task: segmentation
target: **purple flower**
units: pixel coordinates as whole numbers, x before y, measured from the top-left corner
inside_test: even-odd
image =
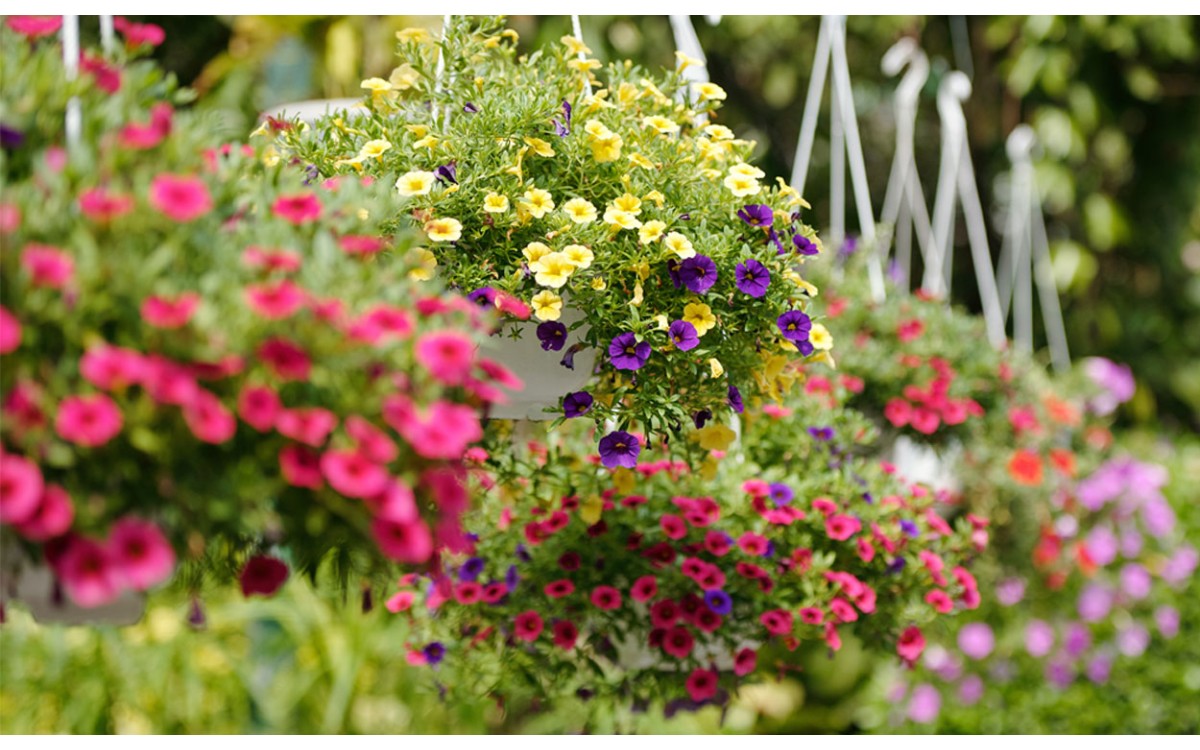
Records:
[[[903,532],[904,533],[911,538],[915,539],[919,537],[920,532],[918,526],[912,521],[908,519],[901,519],[899,524]]]
[[[1085,671],[1088,679],[1097,684],[1103,684],[1108,681],[1113,663],[1112,657],[1107,654],[1099,654],[1092,659],[1087,665]]]
[[[737,216],[750,226],[757,227],[768,227],[772,225],[773,221],[773,211],[769,206],[760,204],[750,204],[745,206],[737,212]]]
[[[1069,686],[1072,681],[1074,676],[1070,663],[1059,656],[1047,663],[1045,670],[1045,678],[1060,689],[1064,689]]]
[[[1089,556],[1096,565],[1102,567],[1111,563],[1116,559],[1119,543],[1117,538],[1107,526],[1098,526],[1088,535],[1085,541],[1085,547]]]
[[[1180,614],[1178,610],[1168,605],[1163,605],[1156,609],[1154,615],[1155,621],[1160,634],[1165,638],[1172,639],[1178,634],[1180,622]]]
[[[1122,567],[1119,575],[1120,587],[1123,593],[1135,601],[1140,600],[1149,595],[1152,585],[1151,575],[1143,565],[1135,563],[1129,563]]]
[[[641,449],[640,442],[635,436],[623,431],[615,431],[601,438],[599,442],[599,450],[602,464],[607,468],[614,468],[618,467],[633,468],[637,465],[637,458]]]
[[[515,565],[510,565],[506,572],[505,580],[506,588],[511,592],[516,588],[521,578]],[[528,552],[525,552],[525,557],[529,558]],[[524,561],[528,562],[530,560],[527,559]]]
[[[562,323],[555,321],[547,321],[538,325],[536,332],[538,338],[544,351],[558,351],[562,349],[565,343],[567,335],[567,329]]]
[[[566,137],[570,132],[570,128],[572,113],[572,107],[565,99],[562,104],[563,113],[564,113],[562,122],[558,118],[554,118],[552,122],[555,132],[558,137]]]
[[[777,482],[769,484],[769,495],[772,501],[775,505],[780,507],[788,504],[792,502],[794,498],[794,492],[790,486],[784,483]]]
[[[434,174],[439,181],[457,184],[456,173],[456,162],[452,161],[436,168]]]
[[[858,247],[858,238],[854,236],[847,236],[839,249],[839,256],[846,258],[851,257],[856,251]]]
[[[25,139],[24,133],[16,128],[0,123],[0,148],[11,150],[16,148],[22,145]]]
[[[1135,558],[1141,553],[1143,546],[1143,540],[1141,535],[1134,529],[1127,529],[1122,532],[1120,539],[1120,544],[1121,554],[1127,558]]]
[[[1092,357],[1084,360],[1084,370],[1087,376],[1104,391],[1088,401],[1088,408],[1100,416],[1111,414],[1122,403],[1129,401],[1135,393],[1136,383],[1130,368],[1100,357]]]
[[[815,439],[821,441],[830,441],[834,436],[834,431],[832,427],[812,427],[808,428],[809,434]]]
[[[644,341],[638,342],[634,333],[628,332],[616,336],[609,345],[608,351],[612,365],[617,369],[635,371],[644,366],[649,358],[651,351],[650,344]]]
[[[730,613],[732,609],[732,598],[725,592],[718,589],[713,589],[705,592],[704,597],[704,601],[710,610],[719,615],[725,615]]]
[[[913,689],[907,711],[909,720],[919,723],[931,723],[935,721],[940,711],[941,697],[937,687],[924,682]]]
[[[585,343],[581,342],[570,347],[564,355],[560,363],[563,366],[574,371],[574,356],[585,347]]]
[[[814,242],[801,235],[798,234],[793,237],[792,241],[798,253],[802,255],[809,256],[817,255],[820,252]]]
[[[710,410],[705,409],[697,412],[693,415],[693,421],[696,429],[700,429],[714,416]]]
[[[968,675],[960,682],[958,695],[960,703],[965,706],[971,706],[978,702],[982,697],[984,690],[984,685],[982,679],[977,675]]]
[[[732,409],[739,414],[744,413],[744,403],[739,390],[735,385],[730,384],[727,391],[727,401]]]
[[[460,566],[458,576],[461,581],[475,581],[482,572],[485,565],[484,559],[479,557],[472,557],[467,560]]]
[[[1187,581],[1197,567],[1200,557],[1196,549],[1190,546],[1184,546],[1176,551],[1163,567],[1160,574],[1163,580],[1172,586],[1177,587]]]
[[[679,274],[683,285],[696,294],[702,294],[708,291],[715,283],[717,279],[717,271],[715,263],[709,257],[698,254],[681,262],[679,269]]]
[[[568,393],[564,398],[563,403],[564,414],[568,418],[578,417],[587,414],[591,410],[594,400],[590,393],[585,391]]]
[[[1146,628],[1138,624],[1132,624],[1119,631],[1117,635],[1117,646],[1119,651],[1126,656],[1133,657],[1142,656],[1149,644],[1149,633]]]
[[[903,571],[906,566],[906,558],[897,555],[888,565],[886,570],[888,574],[896,575]]]
[[[1053,627],[1041,620],[1033,620],[1027,626],[1025,632],[1025,646],[1028,653],[1036,658],[1042,657],[1048,654],[1052,648],[1056,637]]]
[[[446,649],[440,642],[432,642],[425,647],[422,652],[424,655],[427,663],[432,666],[436,665],[442,661],[444,657]]]
[[[958,635],[958,644],[961,651],[968,657],[975,660],[985,659],[993,650],[995,643],[993,630],[986,623],[974,622],[963,626]]]
[[[1024,581],[1018,578],[1009,578],[1000,582],[996,588],[996,592],[997,600],[1004,606],[1012,606],[1018,603],[1023,599],[1025,590],[1025,585]]]
[[[681,278],[680,271],[681,261],[673,258],[667,261],[667,268],[670,279],[675,289],[681,289],[683,285],[682,276]]]
[[[688,351],[695,348],[699,343],[699,338],[696,329],[692,323],[683,320],[679,320],[674,322],[670,325],[668,334],[671,341],[681,351]]]
[[[489,286],[485,286],[475,290],[468,294],[468,299],[482,307],[489,307],[494,306],[496,297],[496,290]]]
[[[1141,518],[1146,529],[1153,537],[1162,538],[1170,534],[1175,526],[1176,519],[1173,511],[1165,499],[1160,496],[1155,496],[1144,501],[1141,508]]]
[[[811,318],[801,311],[793,310],[782,314],[777,320],[777,325],[784,338],[797,345],[807,341],[811,330]]]
[[[1093,583],[1087,585],[1080,594],[1077,604],[1077,610],[1081,618],[1086,622],[1097,622],[1105,618],[1109,613],[1113,605],[1113,592],[1103,585]]]
[[[475,114],[479,112],[480,108],[476,105],[471,102],[468,102],[464,105],[463,110],[464,112],[470,114]]]
[[[193,597],[187,618],[189,625],[195,629],[201,629],[205,627],[206,623],[206,616],[204,611],[198,598]],[[1160,630],[1162,629],[1160,623]]]
[[[518,559],[523,562],[532,562],[532,557],[523,543],[516,545],[515,554]],[[515,568],[509,568],[509,574],[515,574]]]
[[[785,249],[779,235],[773,227],[768,230],[768,241],[776,247],[777,255],[784,253]]]
[[[749,259],[735,267],[736,286],[742,293],[755,298],[760,298],[764,296],[770,283],[770,272],[762,263],[754,259]]]
[[[1087,650],[1091,644],[1091,632],[1088,627],[1080,623],[1071,623],[1067,628],[1064,638],[1064,649],[1067,655],[1072,658],[1077,658]]]

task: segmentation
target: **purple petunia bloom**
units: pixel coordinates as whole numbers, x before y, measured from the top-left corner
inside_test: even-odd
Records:
[[[532,562],[532,557],[523,543],[519,543],[515,549],[515,554],[518,559],[523,562]],[[515,575],[515,568],[509,568],[509,574]]]
[[[744,403],[739,389],[735,385],[730,384],[727,391],[727,401],[732,409],[739,414],[744,413]]]
[[[1000,582],[996,588],[996,595],[999,602],[1005,606],[1012,606],[1018,603],[1023,599],[1025,590],[1025,584],[1020,578],[1009,578]]]
[[[567,336],[567,330],[564,324],[554,321],[547,321],[538,325],[536,332],[538,338],[544,351],[558,351],[562,349],[565,343]]]
[[[1070,685],[1074,678],[1074,674],[1070,663],[1060,656],[1053,659],[1047,663],[1044,674],[1046,679],[1060,689],[1064,689]]]
[[[907,711],[908,719],[918,723],[931,723],[935,721],[940,711],[941,703],[940,691],[933,685],[924,682],[913,689]]]
[[[565,101],[562,102],[563,116],[562,122],[557,118],[553,118],[552,122],[555,132],[558,137],[565,137],[570,134],[570,129],[572,114],[572,108],[569,102]]]
[[[819,251],[815,243],[801,235],[797,234],[793,238],[792,242],[795,247],[797,252],[802,255],[809,256],[817,255]]]
[[[463,110],[464,112],[470,114],[475,114],[479,112],[480,108],[472,102],[468,102],[464,105]]]
[[[444,657],[446,649],[440,642],[432,642],[425,647],[422,652],[425,657],[427,664],[432,666],[436,665],[442,661]]]
[[[602,464],[607,468],[614,468],[618,467],[633,468],[637,465],[637,458],[641,450],[640,441],[634,436],[627,432],[621,431],[615,431],[601,438],[598,446]]]
[[[1085,547],[1090,558],[1098,566],[1106,566],[1116,559],[1119,547],[1119,540],[1107,526],[1098,526],[1089,533],[1085,540]]]
[[[793,501],[794,497],[794,491],[787,484],[778,482],[769,484],[769,495],[773,503],[777,506],[782,506],[787,505]]]
[[[468,293],[468,299],[473,302],[482,307],[489,307],[494,306],[496,297],[496,290],[489,286],[485,286]]]
[[[1185,545],[1177,550],[1162,568],[1160,575],[1162,579],[1172,586],[1177,587],[1185,583],[1195,570],[1200,559],[1200,555],[1197,550],[1189,545]]]
[[[801,311],[793,310],[782,314],[777,320],[777,326],[785,339],[797,345],[807,342],[811,331],[811,318]]]
[[[0,148],[12,150],[22,145],[25,139],[24,133],[18,129],[0,123]]]
[[[1164,605],[1156,609],[1154,615],[1155,621],[1159,632],[1165,639],[1172,639],[1178,634],[1180,622],[1180,612],[1172,606]]]
[[[727,593],[719,589],[713,589],[705,592],[704,597],[704,601],[710,610],[719,615],[725,615],[730,613],[732,609],[732,599]]]
[[[669,277],[675,289],[679,290],[684,285],[679,271],[682,262],[673,258],[667,261],[667,268]]]
[[[693,421],[696,429],[700,429],[714,416],[710,410],[705,409],[697,412],[693,415]]]
[[[977,675],[968,675],[962,679],[959,685],[958,697],[961,704],[968,707],[973,705],[979,701],[982,697],[984,692],[984,684],[981,678]]]
[[[768,241],[775,246],[777,255],[785,252],[785,248],[776,230],[773,227],[768,229]]]
[[[1097,684],[1102,684],[1108,681],[1113,663],[1112,657],[1108,654],[1099,654],[1092,659],[1087,665],[1085,671],[1088,679]]]
[[[608,349],[611,363],[616,369],[636,371],[645,365],[649,358],[651,351],[650,344],[644,341],[638,342],[634,333],[628,332],[616,336],[611,342]]]
[[[1136,383],[1130,368],[1100,357],[1091,357],[1084,361],[1084,371],[1093,382],[1105,391],[1087,402],[1088,408],[1096,414],[1102,416],[1110,414],[1122,403],[1131,400],[1136,390]]]
[[[768,227],[772,225],[773,221],[773,211],[769,206],[761,204],[750,204],[737,211],[737,216],[750,226],[759,227]]]
[[[749,259],[735,267],[736,286],[742,293],[755,298],[762,298],[766,293],[771,279],[769,270],[761,263],[754,259]]]
[[[484,559],[479,557],[472,557],[467,560],[460,566],[458,576],[461,581],[475,581],[482,572],[485,565]]]
[[[1127,563],[1120,571],[1119,578],[1121,591],[1127,596],[1135,601],[1140,600],[1149,595],[1152,587],[1152,579],[1148,570],[1140,564],[1134,563]]]
[[[1085,622],[1097,622],[1108,616],[1114,603],[1113,592],[1101,584],[1092,583],[1085,586],[1078,599],[1077,608],[1079,615]]]
[[[904,533],[911,538],[915,539],[919,537],[919,529],[913,521],[906,519],[901,519],[899,524],[903,532]]]
[[[897,555],[888,565],[886,570],[888,574],[894,575],[898,574],[904,570],[906,566],[906,558]]]
[[[717,269],[715,263],[707,256],[698,254],[681,262],[679,269],[679,274],[683,285],[696,294],[702,294],[708,291],[717,281]]]
[[[585,391],[568,393],[564,398],[563,403],[564,414],[568,418],[578,417],[587,414],[591,410],[594,400],[590,393]]]
[[[683,320],[679,320],[672,323],[669,328],[668,334],[671,341],[680,351],[688,351],[695,348],[699,343],[699,337],[693,324]]]
[[[980,660],[986,658],[993,650],[995,643],[994,633],[986,623],[974,622],[963,626],[958,635],[957,639],[959,647],[963,654],[974,660]]]
[[[1117,646],[1119,651],[1126,656],[1133,657],[1141,656],[1149,645],[1150,635],[1147,629],[1141,625],[1135,623],[1124,628],[1117,633]]]
[[[564,355],[560,363],[564,367],[568,369],[574,370],[574,358],[577,353],[582,350],[586,346],[581,342],[570,347]]]
[[[1044,621],[1040,620],[1033,620],[1027,626],[1025,632],[1025,646],[1028,653],[1036,658],[1042,657],[1048,654],[1053,647],[1056,637],[1053,627]]]
[[[452,183],[457,184],[456,166],[456,162],[452,161],[436,168],[434,174],[438,180],[447,183]]]
[[[506,588],[511,592],[516,588],[521,578],[515,565],[510,565],[506,572],[505,581]],[[525,557],[529,557],[528,552],[526,552]]]
[[[814,439],[825,442],[831,440],[834,436],[834,431],[832,427],[811,427],[807,429],[809,433]]]
[[[1085,652],[1091,645],[1091,632],[1089,628],[1081,623],[1072,623],[1068,625],[1064,638],[1064,650],[1067,655],[1072,658],[1077,658]]]

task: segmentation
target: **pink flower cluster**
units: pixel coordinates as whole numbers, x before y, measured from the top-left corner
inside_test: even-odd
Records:
[[[911,426],[916,431],[926,435],[932,435],[944,424],[950,426],[962,424],[970,417],[981,417],[984,413],[982,407],[973,399],[952,398],[948,393],[957,375],[948,362],[938,357],[930,357],[927,363],[936,376],[924,386],[908,385],[903,388],[902,397],[891,398],[884,407],[884,417],[895,427]],[[921,365],[920,359],[912,355],[901,355],[902,363],[911,368]]]

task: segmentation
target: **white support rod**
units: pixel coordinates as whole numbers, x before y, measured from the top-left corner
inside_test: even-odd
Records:
[[[115,41],[114,16],[110,15],[99,15],[101,41],[102,49],[106,55],[112,55],[115,50]]]
[[[823,15],[820,25],[813,68],[809,83],[790,184],[799,194],[803,195],[811,156],[829,62],[830,40],[829,17]]]
[[[915,166],[915,159],[908,172],[908,188],[906,192],[908,208],[910,212],[918,243],[923,260],[928,257],[932,240],[932,232],[930,219],[923,190]]]
[[[906,291],[912,277],[912,214],[907,189],[905,195],[906,200],[902,201],[897,216],[894,233],[895,259],[903,277],[903,283]]]
[[[693,26],[688,15],[670,15],[669,19],[675,41],[676,49],[693,59],[701,61],[699,65],[688,65],[683,72],[683,77],[690,85],[681,89],[677,98],[687,103],[693,92],[688,90],[696,85],[706,83],[710,80],[707,68],[707,60]],[[694,123],[698,128],[708,122],[708,116],[704,113],[698,113],[694,119]]]
[[[958,159],[961,151],[953,123],[943,116],[943,127],[939,173],[932,220],[933,236],[931,251],[926,261],[922,286],[932,294],[939,295],[944,293],[942,267],[949,255],[949,249],[952,244],[952,235],[957,196],[956,176],[958,172]]]
[[[1015,183],[1015,174],[1010,187],[1009,211],[1006,231],[1003,236],[999,259],[997,264],[998,274],[998,289],[1001,312],[1006,322],[1009,316],[1015,270],[1015,262],[1014,249],[1015,239],[1020,229],[1017,219],[1016,205],[1019,198]]]
[[[1064,372],[1070,369],[1070,357],[1064,323],[1052,267],[1047,235],[1042,212],[1041,197],[1035,181],[1031,181],[1030,193],[1032,200],[1031,210],[1032,244],[1034,259],[1034,272],[1037,283],[1044,324],[1051,353],[1052,364],[1057,371]]]
[[[64,15],[62,30],[63,58],[66,80],[71,81],[76,80],[78,76],[80,57],[79,15]],[[82,120],[81,103],[77,97],[71,97],[68,102],[65,117],[65,128],[68,147],[73,149],[78,147],[82,130]]]
[[[446,62],[445,57],[444,40],[450,28],[452,20],[452,16],[448,14],[443,16],[442,31],[442,43],[439,47],[438,57],[435,72],[435,96],[440,94],[442,90],[442,81],[444,74]],[[448,127],[449,123],[450,109],[450,105],[447,104],[443,113],[435,109],[434,114],[433,121],[436,126],[439,119],[443,119],[443,127]]]
[[[1003,347],[1006,340],[1004,320],[1000,313],[992,260],[988,243],[986,225],[969,150],[964,138],[962,145],[962,150],[959,180],[962,203],[974,268],[981,299],[985,323],[990,341],[997,348]]]
[[[831,100],[830,147],[830,239],[833,246],[840,249],[846,238],[845,225],[845,199],[846,195],[845,174],[846,155],[843,125],[837,86],[832,86],[830,92]]]
[[[571,15],[573,35],[582,43],[583,37],[579,15]],[[586,96],[590,98],[593,93],[590,81],[590,75],[584,72],[584,87]],[[578,59],[583,62],[588,58],[581,48],[578,54]]]

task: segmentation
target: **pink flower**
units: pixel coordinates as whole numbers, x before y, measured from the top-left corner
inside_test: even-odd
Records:
[[[100,186],[83,191],[78,201],[81,211],[89,218],[95,221],[106,223],[130,212],[134,206],[134,201],[131,196],[110,192]]]
[[[381,551],[389,558],[398,562],[416,564],[426,562],[433,553],[433,538],[428,526],[420,519],[407,523],[398,522],[383,518],[376,518],[372,524],[372,532]]]
[[[831,500],[827,498],[815,498],[812,502],[813,509],[821,513],[827,517],[836,512],[837,508],[836,504]]]
[[[415,348],[415,357],[436,379],[447,385],[461,385],[469,375],[474,363],[475,346],[471,339],[465,334],[454,331],[440,331],[423,335],[417,340]]]
[[[684,520],[679,516],[672,514],[664,514],[660,519],[660,525],[665,535],[669,538],[675,540],[682,539],[687,534],[687,526]]]
[[[323,475],[334,490],[348,497],[367,499],[380,495],[386,489],[390,477],[385,469],[359,453],[351,451],[327,451],[321,456],[320,465]]]
[[[737,676],[744,676],[752,672],[756,669],[757,661],[757,653],[753,648],[742,648],[735,656],[734,663],[734,671]]]
[[[620,608],[622,604],[622,595],[616,588],[609,586],[600,586],[593,589],[591,596],[591,601],[593,605],[602,610],[608,611]]]
[[[910,342],[920,337],[924,329],[923,323],[918,319],[911,319],[913,320],[904,321],[899,324],[897,328],[897,336],[900,341],[905,343]]]
[[[144,321],[153,327],[165,329],[176,329],[184,326],[189,322],[200,301],[199,294],[189,292],[181,294],[173,300],[165,297],[152,296],[145,299],[141,307],[141,315]]]
[[[821,624],[824,620],[824,614],[821,609],[814,607],[807,607],[799,610],[800,618],[803,623],[808,624]]]
[[[423,416],[412,411],[410,403],[406,409],[400,410],[400,402],[389,396],[385,401],[383,414],[385,421],[403,437],[421,457],[433,459],[460,459],[469,445],[483,436],[477,413],[470,407],[439,400],[434,403]]]
[[[398,457],[399,451],[394,441],[382,430],[378,428],[362,417],[357,415],[352,415],[346,421],[345,425],[346,431],[355,442],[357,451],[371,460],[381,464],[389,464]]]
[[[454,588],[454,598],[456,602],[466,605],[472,604],[480,600],[482,592],[482,585],[477,582],[470,581],[461,582]]]
[[[834,623],[830,621],[825,623],[823,637],[827,645],[832,651],[836,651],[840,650],[842,643],[840,636]]]
[[[29,540],[42,542],[59,537],[69,531],[74,518],[74,510],[69,494],[60,486],[51,484],[45,486],[38,504],[32,515],[17,525],[17,531]]]
[[[910,424],[912,428],[923,434],[930,435],[936,432],[940,424],[940,419],[938,415],[934,410],[923,407],[917,407],[913,409],[910,419]]]
[[[553,641],[556,646],[565,650],[569,650],[575,647],[579,635],[578,628],[571,622],[567,620],[560,620],[554,623],[553,630]]]
[[[561,598],[569,595],[575,591],[574,583],[569,579],[559,579],[546,584],[543,588],[545,595],[554,599]]]
[[[0,523],[11,524],[19,524],[27,522],[36,515],[43,493],[43,477],[37,465],[21,456],[5,452],[0,452]]]
[[[399,339],[407,338],[413,332],[413,323],[410,313],[405,309],[385,304],[381,304],[373,306],[358,322],[379,336],[392,335]]]
[[[107,62],[101,57],[85,54],[80,61],[80,69],[91,75],[97,88],[107,93],[112,94],[120,90],[121,84],[121,69]]]
[[[781,609],[775,609],[763,613],[760,617],[760,621],[769,632],[775,635],[789,635],[793,629],[793,617],[789,611]]]
[[[728,535],[722,532],[713,530],[708,532],[705,537],[704,542],[705,549],[711,554],[718,557],[723,556],[729,552],[732,546],[732,541]]]
[[[386,247],[386,243],[378,237],[359,235],[347,235],[339,238],[338,243],[340,248],[348,255],[366,257],[378,253]]]
[[[144,591],[170,577],[175,566],[176,558],[174,550],[155,523],[132,517],[126,517],[117,521],[112,528],[107,546],[111,560],[123,582],[135,590]]]
[[[307,296],[305,291],[288,279],[274,284],[267,284],[247,287],[245,291],[246,302],[258,315],[269,320],[278,320],[285,319],[293,315],[304,305]]]
[[[274,338],[266,341],[258,348],[258,355],[277,376],[284,380],[305,381],[309,378],[311,370],[311,362],[304,350],[295,344],[284,339]]]
[[[111,554],[104,546],[84,537],[72,537],[53,567],[67,594],[81,607],[90,608],[111,602],[120,594],[121,586],[120,574]]]
[[[22,328],[18,319],[6,308],[0,305],[0,354],[7,354],[17,349],[21,343],[22,335]]]
[[[31,40],[56,34],[62,26],[63,16],[7,16],[4,23],[14,31]]]
[[[385,607],[389,612],[398,613],[410,609],[415,599],[415,594],[411,591],[400,591],[395,594],[386,601]]]
[[[5,234],[13,232],[20,227],[21,221],[21,211],[16,205],[9,203],[0,203],[0,232]]]
[[[281,473],[285,481],[292,486],[302,487],[317,490],[323,486],[318,454],[303,445],[290,444],[281,450],[279,456]]]
[[[858,613],[850,603],[840,597],[836,597],[830,601],[830,613],[840,622],[855,622],[858,618]]]
[[[413,492],[408,485],[398,479],[389,478],[383,490],[376,495],[365,499],[367,505],[375,516],[388,520],[403,523],[411,523],[419,519],[419,513]]]
[[[670,628],[663,636],[662,647],[666,653],[678,659],[686,659],[694,648],[694,638],[686,626],[682,625],[677,625]]]
[[[332,431],[336,428],[338,420],[334,412],[318,407],[285,409],[280,412],[276,420],[276,429],[284,436],[313,447],[321,446]]]
[[[925,648],[926,642],[920,629],[916,626],[911,626],[903,631],[897,643],[897,653],[902,659],[910,664],[914,663],[918,659]]]
[[[272,213],[288,222],[298,226],[314,220],[320,217],[322,210],[321,203],[314,194],[305,193],[301,194],[282,196],[278,197],[272,207]]]
[[[826,532],[829,538],[840,541],[844,541],[861,530],[861,522],[857,519],[849,516],[839,515],[836,514],[826,519]]]
[[[198,389],[194,399],[183,407],[183,414],[186,424],[197,439],[212,444],[220,444],[228,441],[235,435],[237,422],[232,412],[222,404],[218,397],[206,390]]]
[[[261,555],[249,558],[239,575],[239,582],[243,595],[247,598],[255,594],[270,596],[277,592],[287,579],[289,572],[287,565],[282,561],[274,557]]]
[[[532,642],[536,640],[543,630],[544,625],[542,619],[539,614],[531,610],[522,613],[517,616],[514,621],[514,635],[518,638],[527,642]]]
[[[183,406],[191,402],[199,389],[193,374],[180,364],[156,355],[150,355],[145,358],[145,368],[143,384],[154,400],[159,403]]]
[[[172,128],[173,108],[167,102],[161,102],[154,105],[151,109],[149,122],[144,124],[140,123],[128,123],[122,129],[119,136],[120,142],[123,147],[136,150],[147,150],[158,146],[170,133]]]
[[[293,272],[301,268],[302,261],[299,255],[290,251],[278,249],[270,250],[255,246],[250,246],[243,252],[242,260],[245,265],[253,269],[263,270],[269,273],[274,271]]]
[[[275,391],[266,386],[251,386],[247,385],[242,390],[239,396],[237,409],[240,418],[252,427],[260,432],[267,432],[273,429],[277,418],[282,409],[282,403]]]
[[[205,183],[197,177],[167,174],[156,176],[150,187],[150,203],[167,217],[178,222],[188,222],[203,216],[213,208],[213,202]]]
[[[467,509],[469,501],[466,472],[460,467],[447,466],[429,469],[422,473],[420,480],[421,485],[443,513],[457,514]]]
[[[893,398],[884,406],[884,417],[895,427],[899,428],[908,424],[912,416],[912,407],[908,402],[900,398]]]
[[[639,578],[632,585],[630,591],[630,597],[635,601],[640,602],[644,602],[648,601],[658,594],[657,579],[651,575],[647,575]]]
[[[718,683],[718,676],[716,671],[697,668],[689,676],[686,681],[686,688],[692,700],[696,702],[701,702],[712,698],[716,695]]]
[[[55,425],[58,435],[71,442],[88,447],[97,447],[105,444],[119,433],[123,425],[123,419],[120,411],[112,399],[103,394],[93,394],[88,396],[70,396],[63,400],[59,407]]]
[[[745,553],[750,555],[761,556],[767,554],[769,547],[769,543],[767,539],[761,535],[750,532],[745,532],[738,538],[737,543],[738,547]]]
[[[102,344],[88,350],[80,359],[80,373],[89,382],[99,388],[110,391],[119,390],[142,381],[146,373],[145,359],[138,353],[128,349]]]
[[[67,285],[74,271],[74,262],[71,256],[56,247],[34,244],[29,244],[22,251],[21,264],[29,275],[31,283],[35,286],[60,289]]]
[[[131,22],[118,15],[113,22],[114,29],[125,36],[127,46],[134,47],[143,45],[158,46],[162,44],[165,39],[165,33],[162,28],[154,24],[144,24]]]

